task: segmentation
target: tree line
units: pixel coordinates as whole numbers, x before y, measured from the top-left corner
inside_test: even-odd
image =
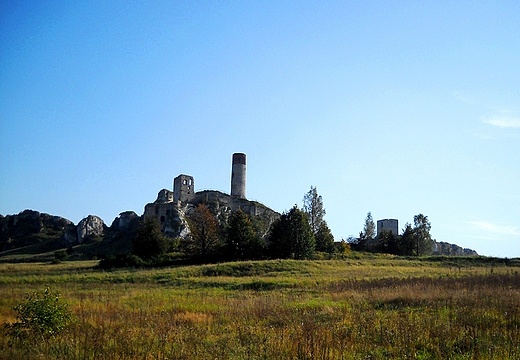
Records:
[[[428,254],[432,248],[432,241],[429,233],[431,225],[426,216],[419,214],[414,217],[414,225],[407,224],[401,236],[386,230],[376,236],[376,229],[371,213],[367,214],[363,230],[357,239],[353,237],[335,243],[334,238],[324,218],[326,213],[323,203],[322,196],[318,194],[316,187],[311,186],[310,190],[304,195],[302,209],[295,205],[272,223],[266,235],[255,224],[254,218],[240,210],[232,212],[227,221],[221,222],[206,204],[198,204],[187,218],[190,234],[182,239],[168,239],[162,235],[158,220],[154,217],[145,218],[134,236],[131,254],[108,257],[102,260],[99,266],[104,267],[160,265],[174,262],[197,263],[270,259],[314,259],[317,253],[328,255],[343,254],[351,250],[389,253],[399,255],[418,256]],[[173,259],[171,254],[176,254]]]
[[[188,219],[190,234],[179,242],[179,249],[192,258],[204,261],[222,261],[273,259],[311,259],[316,251],[330,253],[334,252],[334,238],[324,218],[325,212],[322,198],[317,192],[316,188],[311,186],[310,191],[304,195],[302,209],[295,205],[272,223],[267,235],[262,237],[260,229],[255,226],[252,217],[240,210],[233,212],[225,224],[219,225],[217,219],[207,206],[203,204],[198,205]]]
[[[304,195],[302,209],[295,205],[273,222],[265,236],[252,217],[240,210],[232,212],[227,221],[221,223],[206,204],[198,204],[187,218],[190,234],[183,239],[168,239],[161,234],[159,221],[154,216],[144,219],[135,234],[131,253],[117,256],[108,256],[100,262],[100,266],[106,268],[117,267],[156,265],[165,264],[172,261],[170,254],[177,253],[176,262],[199,263],[222,261],[236,261],[270,259],[310,259],[318,252],[332,254],[336,249],[333,236],[324,218],[326,213],[322,198],[317,192],[316,187],[311,187],[310,191]]]
[[[395,234],[391,231],[386,229],[382,231],[376,236],[376,228],[370,211],[366,217],[363,231],[361,231],[358,238],[349,237],[348,241],[352,250],[385,253],[406,256],[422,256],[431,254],[433,250],[433,241],[430,234],[431,224],[427,216],[420,214],[414,216],[414,224],[406,223],[405,227],[401,235]]]

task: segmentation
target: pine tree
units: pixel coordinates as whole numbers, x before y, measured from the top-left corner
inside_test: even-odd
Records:
[[[142,259],[147,260],[164,254],[168,248],[168,241],[162,234],[160,230],[160,225],[158,221],[155,217],[147,217],[137,230],[136,235],[133,241],[132,254],[136,255]]]
[[[226,245],[226,255],[229,260],[249,260],[262,258],[265,249],[265,245],[260,237],[256,232],[250,219],[242,210],[237,210],[229,217],[229,227],[227,232]]]
[[[272,258],[283,258],[306,259],[310,258],[313,254],[315,250],[315,242],[314,235],[309,224],[307,214],[302,211],[296,205],[288,212],[283,214],[272,226],[269,247],[269,252]]]
[[[329,254],[334,252],[334,238],[327,224],[324,221],[320,226],[317,233],[315,234],[316,250],[317,251],[329,253]]]

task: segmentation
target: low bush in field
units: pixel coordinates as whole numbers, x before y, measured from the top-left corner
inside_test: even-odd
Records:
[[[145,265],[145,262],[139,257],[135,255],[131,254],[123,254],[121,255],[109,255],[101,259],[99,263],[99,268],[106,270],[116,268],[141,267]]]
[[[17,314],[17,322],[5,325],[10,335],[17,338],[24,339],[36,338],[41,339],[53,337],[61,333],[74,318],[66,304],[61,302],[59,298],[59,294],[53,294],[47,287],[43,293],[35,292],[27,295],[24,301],[13,308]]]

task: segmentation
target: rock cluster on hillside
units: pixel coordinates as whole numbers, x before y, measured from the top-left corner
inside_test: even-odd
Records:
[[[52,240],[55,248],[74,246],[102,240],[104,244],[113,244],[118,242],[128,249],[131,245],[131,240],[139,224],[141,217],[132,211],[123,212],[115,218],[110,227],[106,226],[102,219],[94,215],[90,215],[83,219],[76,225],[71,221],[62,217],[31,210],[26,210],[16,215],[0,216],[0,252]],[[239,209],[246,210],[266,232],[272,222],[279,214],[261,204],[243,199],[238,199],[216,191],[204,191],[195,194],[190,201],[182,204],[157,201],[146,206],[145,213],[154,214],[162,220],[164,234],[170,237],[185,237],[189,232],[186,215],[201,203],[205,203],[216,215],[220,222],[225,222],[231,212]],[[478,255],[476,251],[444,242],[433,241],[433,255],[458,256],[474,256]]]
[[[461,247],[457,245],[444,242],[440,242],[434,241],[433,246],[433,255],[456,256],[476,256],[479,254],[474,250],[470,249]]]
[[[77,226],[71,221],[62,217],[47,214],[32,210],[26,210],[16,215],[0,216],[0,250],[2,251],[34,244],[40,242],[47,240],[54,240],[63,246],[73,246],[90,240],[94,237],[102,237],[107,227],[101,218],[91,215],[80,221]]]
[[[0,217],[0,250],[6,250],[20,247],[30,245],[48,238],[58,238],[62,236],[66,229],[74,225],[71,221],[61,217],[38,212],[31,210],[26,210],[16,215],[9,215]]]

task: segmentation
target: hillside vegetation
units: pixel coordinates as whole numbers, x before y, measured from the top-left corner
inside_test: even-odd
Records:
[[[520,280],[518,260],[479,258],[415,258],[411,260],[392,256],[355,253],[341,260],[279,260],[240,262],[170,268],[99,270],[96,261],[65,262],[54,265],[41,263],[23,264],[0,264],[0,323],[14,323],[17,319],[13,308],[23,300],[25,293],[43,290],[46,286],[61,294],[76,320],[57,336],[45,340],[13,338],[4,328],[0,341],[0,357],[8,359],[47,358],[70,359],[343,359],[470,359],[520,358]]]

